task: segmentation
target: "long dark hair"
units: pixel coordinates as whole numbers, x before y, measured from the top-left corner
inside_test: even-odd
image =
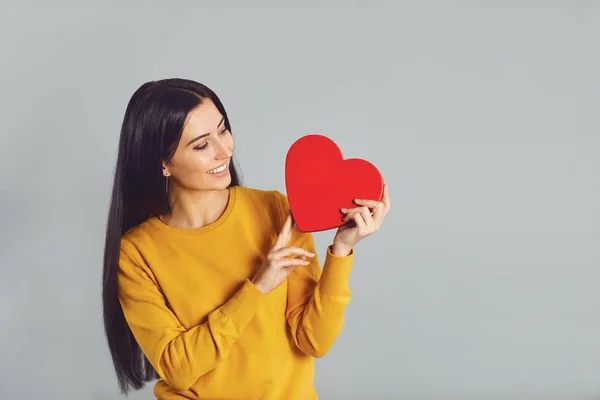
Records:
[[[140,389],[149,381],[158,378],[157,373],[139,347],[125,319],[118,297],[117,276],[121,236],[130,229],[152,216],[168,213],[170,209],[166,192],[166,182],[162,172],[162,162],[171,160],[179,143],[188,113],[200,105],[207,98],[211,99],[224,118],[225,127],[231,132],[231,125],[223,105],[215,93],[203,84],[186,79],[165,79],[145,83],[135,91],[128,104],[122,125],[106,231],[103,267],[103,284],[102,293],[104,328],[121,392],[126,394],[132,389]],[[232,161],[230,165],[231,187],[242,184]]]

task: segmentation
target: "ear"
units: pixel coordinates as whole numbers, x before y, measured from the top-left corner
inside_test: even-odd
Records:
[[[164,160],[162,163],[162,170],[163,176],[170,176],[170,173],[168,169],[167,164]]]

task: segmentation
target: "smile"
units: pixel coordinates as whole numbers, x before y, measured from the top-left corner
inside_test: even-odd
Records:
[[[222,165],[221,166],[207,171],[208,174],[216,174],[224,171],[227,166],[227,163],[226,163]]]

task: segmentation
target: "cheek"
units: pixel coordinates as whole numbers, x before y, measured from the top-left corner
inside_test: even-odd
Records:
[[[212,159],[209,151],[193,151],[193,153],[189,154],[184,161],[185,165],[185,168],[183,168],[186,174],[193,174],[206,171],[211,168],[212,164]]]
[[[214,167],[214,158],[211,152],[205,152],[197,156],[196,161],[194,167],[193,167],[195,171],[202,173],[206,172],[210,168]]]

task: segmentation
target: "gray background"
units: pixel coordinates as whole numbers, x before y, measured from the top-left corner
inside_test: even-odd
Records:
[[[100,292],[104,229],[120,126],[128,99],[144,81],[175,76],[195,79],[213,88],[223,100],[233,124],[237,155],[247,186],[284,190],[283,164],[288,146],[301,135],[318,131],[336,140],[347,157],[363,157],[379,167],[389,185],[394,208],[380,231],[358,246],[351,284],[354,296],[348,308],[346,326],[331,352],[317,363],[316,385],[322,399],[600,399],[600,183],[600,122],[600,3],[592,1],[534,2],[297,2],[289,4],[252,2],[180,2],[112,4],[99,1],[85,4],[3,3],[0,13],[0,163],[1,246],[0,317],[0,399],[120,399],[102,327]],[[332,239],[333,231],[316,234],[320,256]],[[151,386],[130,398],[153,399]]]

